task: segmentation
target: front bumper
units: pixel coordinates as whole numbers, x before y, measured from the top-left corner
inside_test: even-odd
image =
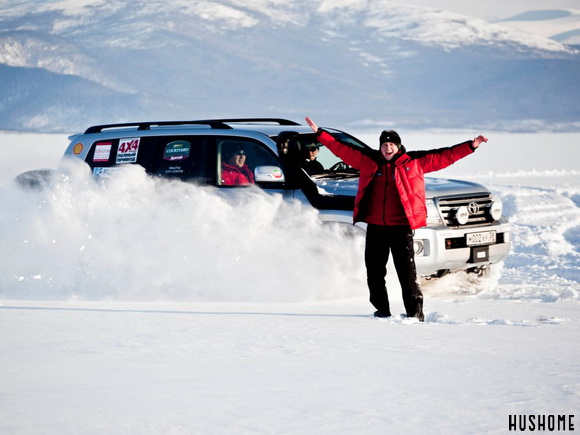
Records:
[[[416,230],[415,235],[416,253],[415,260],[418,274],[425,277],[444,274],[444,273],[477,268],[498,262],[507,256],[510,250],[510,231],[508,223],[500,223],[484,227],[472,228],[427,227]],[[497,240],[495,243],[472,246],[460,242],[466,240],[466,234],[482,231],[496,231]]]
[[[440,276],[450,272],[473,269],[499,262],[509,254],[511,243],[509,222],[501,221],[492,225],[462,228],[454,228],[445,226],[425,227],[415,230],[415,261],[418,275],[424,277]],[[483,232],[496,231],[496,243],[479,245],[471,247],[466,246],[466,234]],[[347,211],[325,210],[321,215],[322,220],[328,222],[337,222],[348,224],[352,223],[352,212]],[[356,227],[366,231],[366,223],[357,223]]]

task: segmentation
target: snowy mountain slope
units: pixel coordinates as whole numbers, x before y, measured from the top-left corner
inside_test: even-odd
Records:
[[[34,1],[3,1],[0,19],[0,63],[8,67],[28,68],[52,73],[33,82],[22,78],[17,86],[35,96],[33,86],[73,89],[78,98],[67,99],[68,114],[59,117],[63,104],[56,96],[37,95],[38,108],[31,107],[5,80],[0,81],[0,129],[80,130],[89,124],[147,117],[153,119],[267,115],[300,118],[305,113],[317,113],[334,125],[361,120],[423,126],[463,126],[467,124],[498,123],[519,128],[525,120],[536,119],[544,126],[557,122],[572,127],[578,121],[579,101],[565,97],[580,93],[578,81],[568,79],[580,74],[580,54],[570,46],[503,26],[442,11],[382,1],[312,1],[234,0],[189,2],[174,0],[162,3],[141,1],[45,1],[41,12]],[[71,75],[100,85],[100,95],[70,85]],[[24,70],[4,69],[3,74],[17,75]]]
[[[56,74],[40,68],[8,67],[0,64],[0,75],[3,81],[0,87],[4,89],[5,102],[0,103],[0,116],[18,125],[25,130],[33,131],[39,129],[53,130],[55,124],[66,125],[73,119],[83,118],[88,114],[99,117],[114,117],[123,121],[126,106],[138,107],[142,106],[145,99],[134,94],[120,93],[94,82],[75,75],[64,75]],[[78,100],[79,95],[85,96],[82,100]],[[134,111],[135,115],[139,113],[138,109]]]
[[[511,17],[498,21],[498,23],[508,26],[512,28],[536,34],[563,43],[576,45],[580,45],[580,10],[576,9],[553,9],[551,10],[533,10]]]

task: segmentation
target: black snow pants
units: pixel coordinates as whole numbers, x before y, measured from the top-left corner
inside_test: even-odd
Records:
[[[416,268],[414,260],[413,233],[410,227],[405,225],[399,226],[389,226],[369,224],[367,228],[365,252],[365,261],[367,272],[367,281],[370,294],[370,302],[375,308],[383,313],[390,314],[390,307],[385,279],[387,271],[386,265],[388,261],[390,252],[392,252],[394,264],[401,287],[403,300],[407,316],[423,318],[423,295],[418,284]]]

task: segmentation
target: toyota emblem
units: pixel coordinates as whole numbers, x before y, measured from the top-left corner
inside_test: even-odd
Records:
[[[479,207],[478,203],[471,201],[468,205],[468,210],[470,215],[473,215],[479,212]]]

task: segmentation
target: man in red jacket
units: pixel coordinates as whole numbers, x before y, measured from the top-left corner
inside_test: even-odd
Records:
[[[487,138],[479,136],[472,140],[451,147],[419,152],[407,152],[401,142],[400,136],[393,130],[384,130],[379,137],[380,151],[366,152],[336,140],[333,136],[319,127],[307,116],[306,121],[317,135],[319,141],[347,164],[360,171],[360,175],[353,215],[353,222],[367,222],[365,261],[371,303],[376,308],[375,317],[390,317],[391,313],[387,290],[385,285],[386,265],[391,251],[393,255],[393,260],[402,291],[407,317],[416,317],[420,321],[424,321],[423,304],[423,295],[417,280],[417,275],[414,261],[413,230],[425,226],[427,216],[424,174],[442,169],[473,152],[483,142],[487,142]]]
[[[245,164],[246,160],[246,151],[240,146],[229,152],[225,160],[222,164],[221,173],[221,185],[241,185],[254,184],[254,176],[251,170],[247,164]]]

